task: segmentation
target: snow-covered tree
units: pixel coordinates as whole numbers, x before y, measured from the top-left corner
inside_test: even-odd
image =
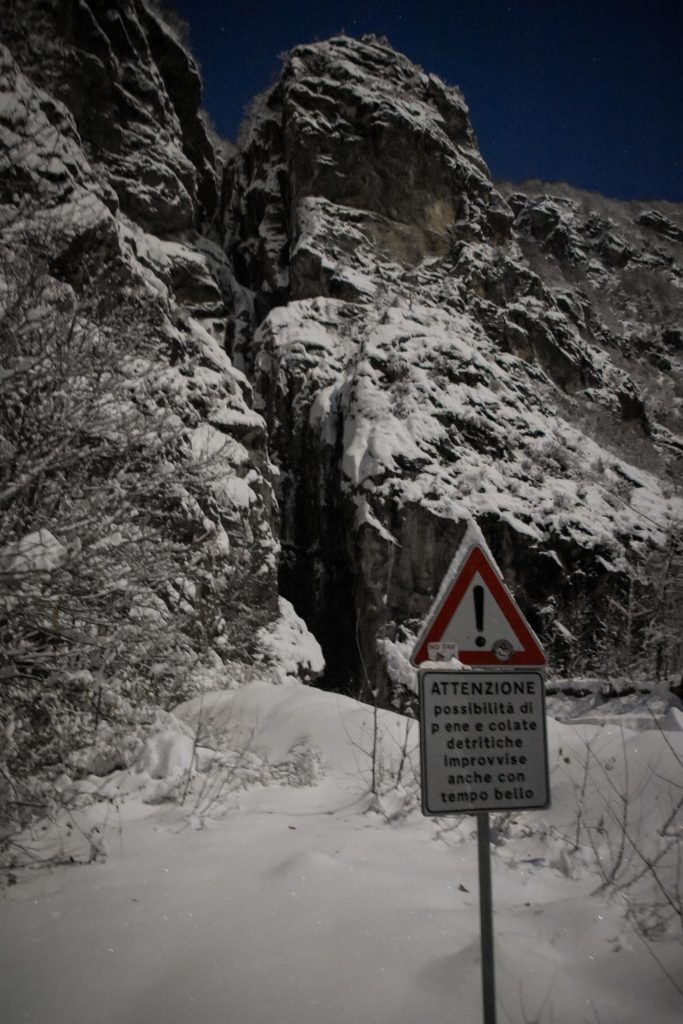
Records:
[[[67,283],[57,264],[63,252],[62,226],[47,217],[9,224],[0,270],[0,626],[0,796],[15,810],[27,802],[23,782],[39,773],[88,770],[95,756],[112,766],[127,759],[135,728],[156,706],[167,706],[193,691],[193,677],[234,653],[234,628],[256,614],[244,581],[249,573],[238,545],[232,550],[215,496],[216,484],[235,472],[215,436],[206,440],[193,407],[176,401],[178,366],[189,374],[193,359],[191,335],[183,352],[175,351],[181,337],[146,291],[116,281],[117,265],[85,258]],[[242,656],[249,641],[240,639]]]

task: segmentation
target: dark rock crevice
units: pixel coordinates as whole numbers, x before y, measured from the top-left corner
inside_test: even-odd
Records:
[[[343,492],[343,483],[340,472],[343,425],[340,420],[337,440],[320,452],[315,439],[306,429],[302,436],[303,445],[296,463],[288,462],[279,491],[282,548],[279,577],[281,591],[292,603],[321,645],[325,659],[325,672],[316,685],[338,692],[360,695],[363,676],[362,651],[359,638],[358,608],[365,608],[356,596],[355,546],[349,504]]]

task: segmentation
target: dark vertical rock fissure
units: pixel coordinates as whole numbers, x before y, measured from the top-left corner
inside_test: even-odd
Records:
[[[349,550],[352,524],[348,524],[348,505],[343,493],[341,472],[343,425],[340,417],[335,443],[320,450],[319,441],[306,426],[302,429],[298,465],[287,462],[287,452],[274,453],[287,467],[283,473],[280,491],[280,521],[281,553],[279,569],[280,591],[292,604],[321,645],[325,659],[325,671],[316,684],[324,689],[357,696],[361,689],[361,668],[357,635],[356,582],[352,554]]]

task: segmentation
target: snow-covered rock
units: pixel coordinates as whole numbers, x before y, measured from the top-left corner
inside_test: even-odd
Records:
[[[120,310],[143,337],[133,358],[117,340],[125,392],[84,433],[90,443],[124,447],[127,419],[145,418],[144,443],[170,429],[177,443],[159,471],[164,483],[150,499],[155,527],[172,539],[175,560],[162,588],[134,603],[125,573],[110,583],[129,625],[185,645],[165,659],[158,648],[144,660],[144,680],[161,691],[170,678],[180,695],[255,678],[320,677],[326,686],[409,705],[414,676],[406,655],[468,522],[476,518],[509,583],[560,669],[587,668],[617,643],[634,578],[645,595],[644,569],[682,514],[676,486],[681,407],[675,376],[681,364],[679,209],[662,204],[615,204],[558,187],[494,185],[480,155],[463,96],[373,37],[338,37],[292,50],[275,85],[253,104],[219,193],[216,166],[199,111],[200,82],[192,56],[147,0],[86,0],[65,10],[59,0],[17,0],[2,25],[0,101],[2,243],[14,269],[33,252],[50,285],[31,322],[83,302],[106,321]],[[1,537],[4,551],[44,528],[78,556],[84,539],[56,528],[54,502]],[[51,565],[42,601],[62,643],[59,592],[73,583],[69,559]],[[104,691],[129,715],[132,678],[100,688],[97,666],[87,663],[94,684],[78,690],[90,716]],[[103,559],[141,533],[104,525],[92,548]],[[0,451],[9,475],[18,446],[0,434]],[[2,483],[25,488],[32,476]],[[19,741],[29,720],[17,715]]]
[[[231,186],[225,211],[226,245],[241,283],[253,291],[256,330],[237,341],[232,352],[253,378],[278,468],[283,550],[281,576],[285,592],[322,642],[328,683],[396,695],[395,680],[408,678],[395,660],[420,625],[469,518],[477,518],[509,582],[560,666],[596,655],[605,619],[634,569],[680,519],[681,506],[667,479],[680,448],[671,411],[661,425],[640,389],[642,363],[625,365],[620,347],[607,343],[604,282],[655,260],[668,267],[671,303],[669,325],[679,316],[677,264],[637,241],[652,225],[587,211],[585,199],[497,191],[480,156],[461,94],[412,65],[381,39],[340,37],[292,50],[278,82],[254,104],[229,174]],[[579,262],[586,267],[575,288],[569,282]],[[565,261],[553,278],[547,260]],[[579,285],[592,281],[596,296]]]
[[[167,705],[208,685],[227,685],[254,661],[256,632],[279,619],[277,580],[278,543],[264,418],[254,408],[251,384],[226,353],[226,338],[247,301],[220,246],[205,235],[218,195],[213,153],[199,113],[200,85],[196,63],[145,0],[92,1],[71,5],[20,0],[3,8],[0,55],[0,320],[3,340],[0,374],[0,493],[2,497],[0,631],[3,677],[0,724],[15,723],[8,770],[22,774],[55,759],[82,771],[92,733],[113,731],[99,764],[120,764],[116,727],[147,716],[150,704]],[[148,548],[148,568],[136,568],[132,552]],[[80,670],[88,673],[89,685],[74,682]]]
[[[211,213],[217,198],[217,177],[213,152],[199,114],[201,87],[196,63],[145,0],[116,0],[115,4],[92,0],[76,5],[68,18],[62,0],[50,0],[38,9],[26,2],[15,3],[3,15],[3,33],[23,70],[67,107],[89,159],[97,166],[100,178],[127,214],[149,229],[165,235],[194,228],[202,216]]]

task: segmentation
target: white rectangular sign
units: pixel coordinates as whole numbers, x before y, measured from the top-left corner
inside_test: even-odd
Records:
[[[419,674],[423,814],[430,815],[459,814],[470,812],[543,808],[549,803],[544,677],[541,671],[534,669],[443,669],[425,669]]]

